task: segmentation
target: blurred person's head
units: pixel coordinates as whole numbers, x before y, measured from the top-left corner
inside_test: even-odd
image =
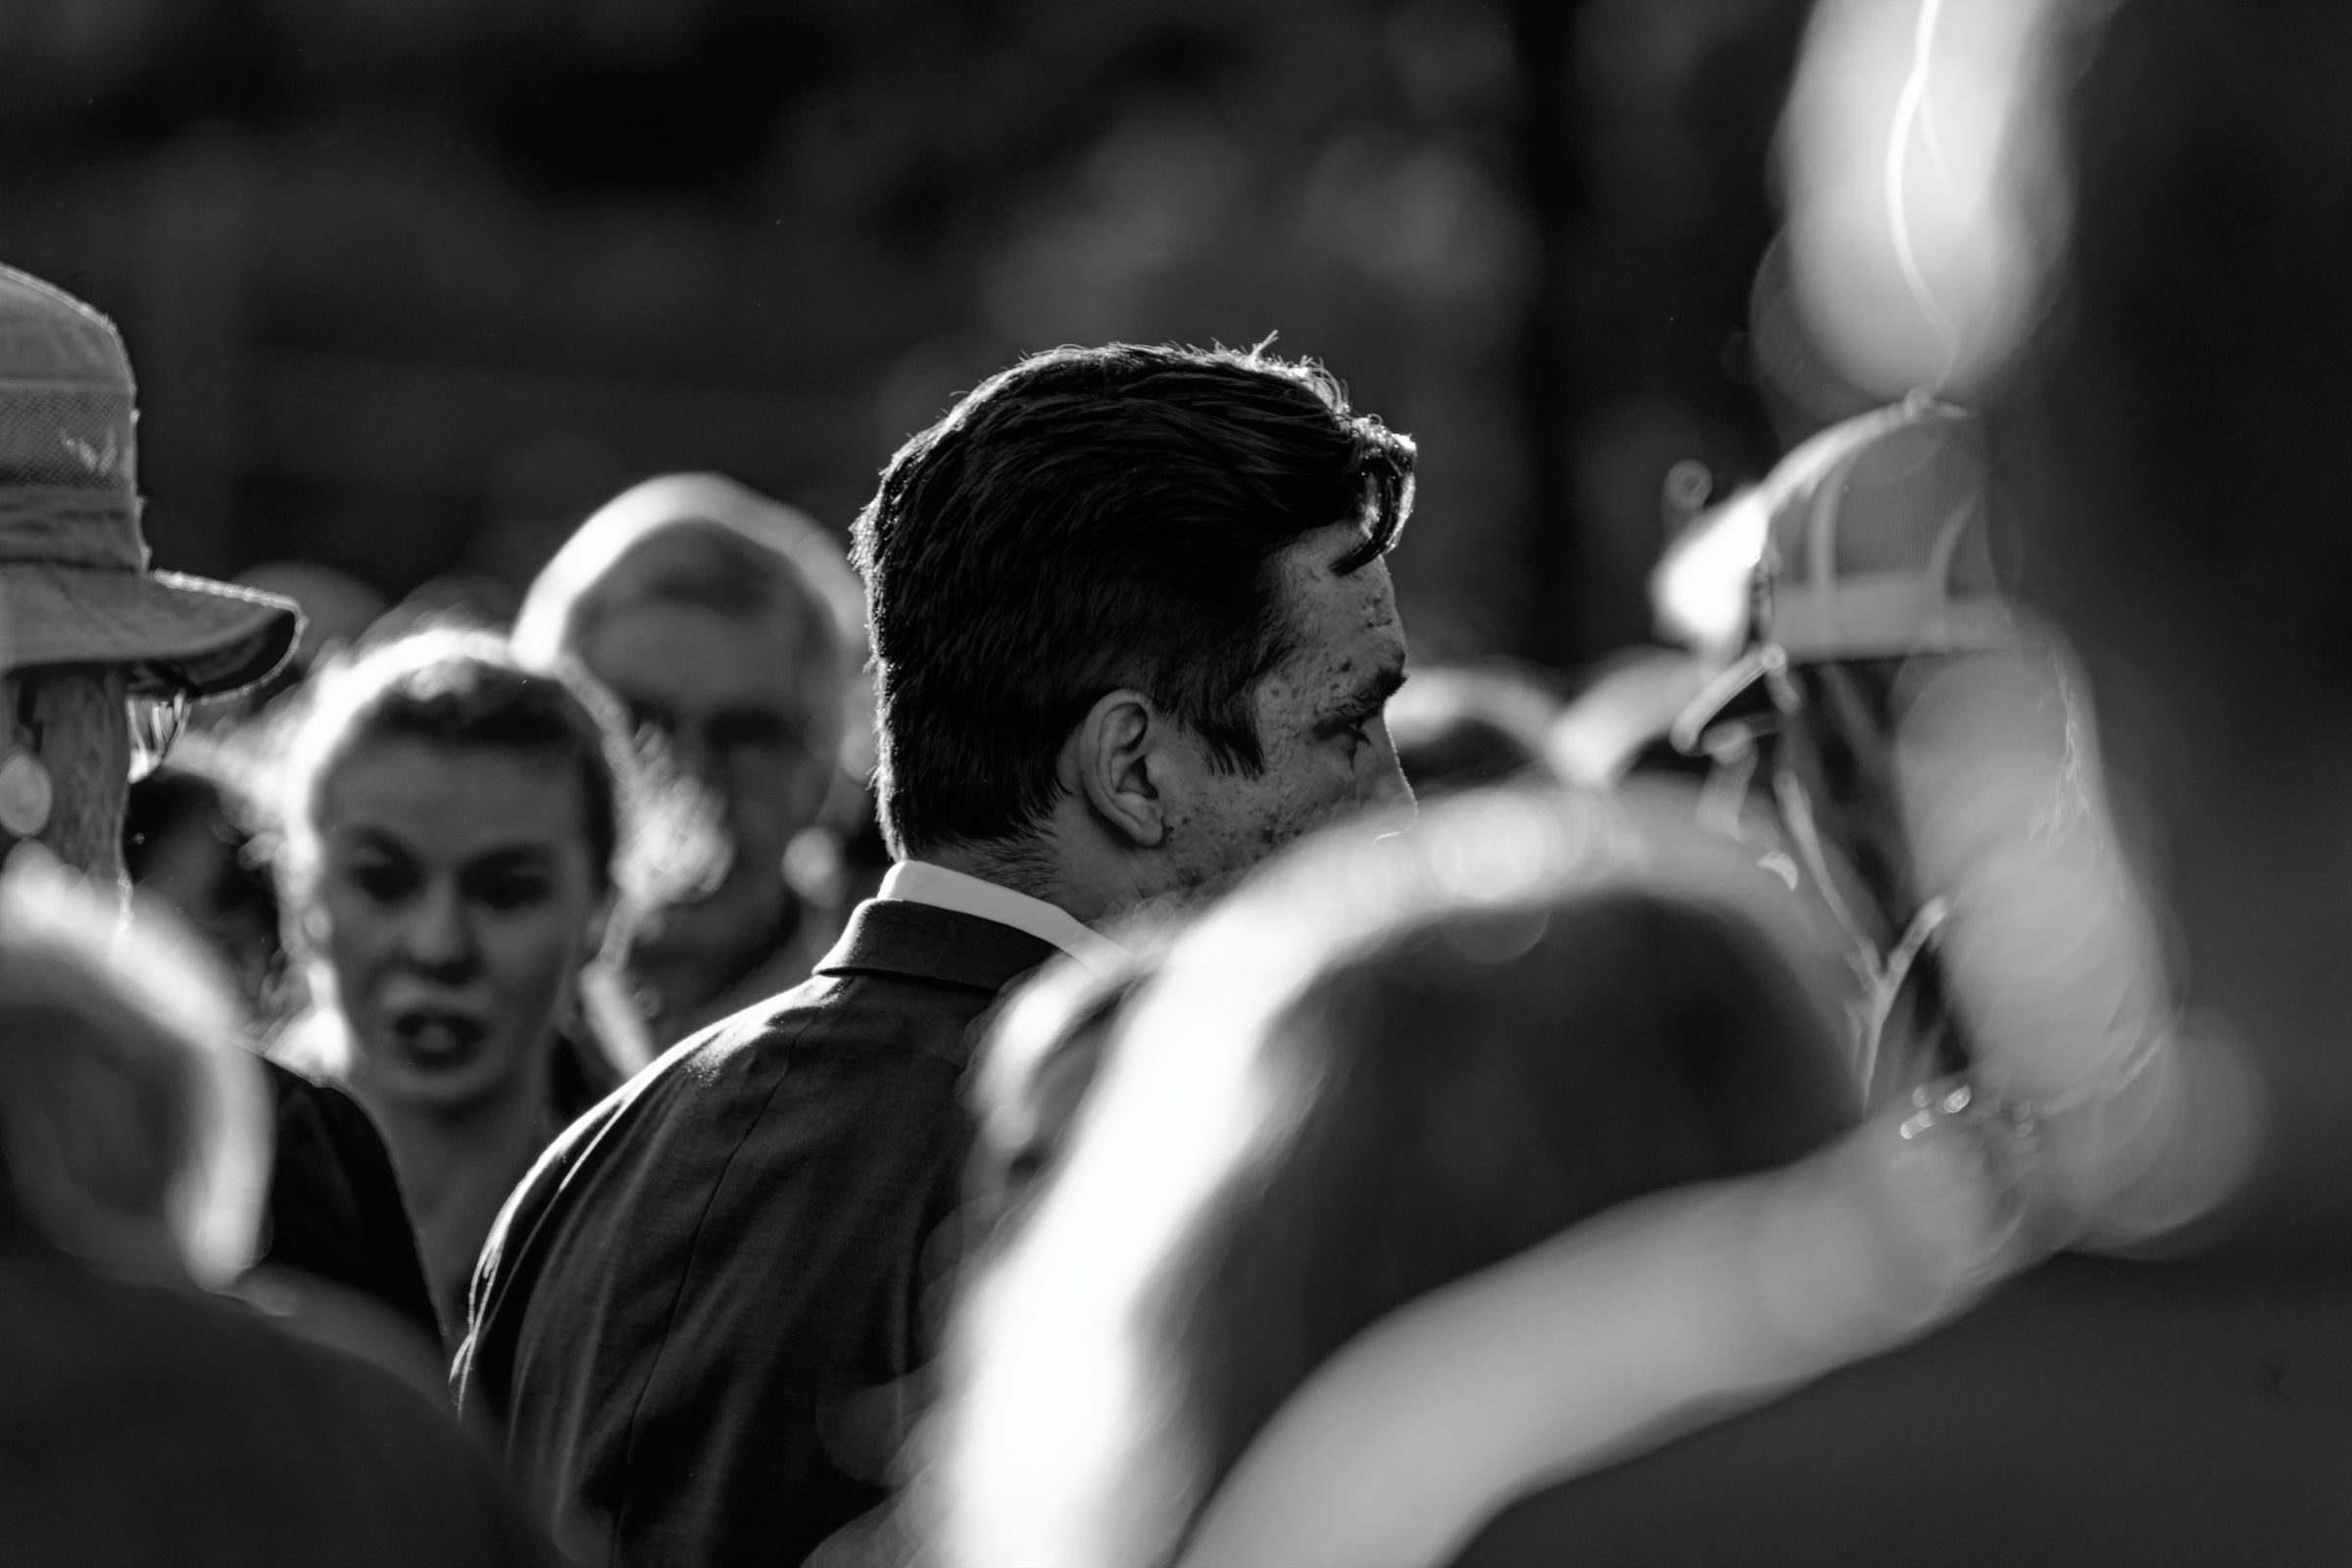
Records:
[[[1290,840],[1354,808],[1410,801],[1382,714],[1403,675],[1405,646],[1384,559],[1410,510],[1413,446],[1349,406],[1328,371],[1255,353],[1115,345],[1041,353],[986,381],[894,457],[855,530],[874,644],[881,821],[894,853],[972,870],[1094,919],[1142,900],[1216,887]]]
[[[228,987],[196,947],[164,919],[125,924],[118,899],[33,850],[13,856],[0,884],[0,1209],[20,1212],[59,1246],[111,1268],[148,1276],[189,1274],[206,1284],[223,1284],[251,1263],[270,1163],[268,1092],[242,1046],[243,1015]]]
[[[249,1009],[268,1010],[282,977],[281,921],[274,883],[257,857],[253,808],[227,752],[197,737],[182,742],[166,763],[130,785],[122,830],[124,867],[135,888],[182,916],[236,977]]]
[[[194,717],[209,728],[231,729],[259,714],[300,683],[321,660],[362,640],[392,607],[382,594],[345,571],[314,562],[291,560],[263,563],[240,572],[234,581],[240,586],[272,594],[299,605],[303,619],[301,635],[286,661],[267,679],[246,690],[235,703],[207,704]]]
[[[1390,705],[1387,723],[1403,772],[1417,799],[1425,801],[1474,788],[1547,777],[1546,739],[1559,706],[1555,698],[1533,678],[1503,667],[1423,666]]]
[[[1078,1113],[1101,1068],[1121,1012],[1156,971],[1179,926],[1173,911],[1152,908],[1116,924],[1115,964],[1081,963],[1066,956],[1050,962],[1006,997],[990,1023],[970,1072],[968,1098],[974,1113],[975,1137],[963,1189],[977,1238],[987,1240],[1004,1235],[1068,1146]]]
[[[1319,1363],[1387,1312],[1642,1193],[1785,1164],[1853,1124],[1856,1112],[1828,1004],[1750,905],[1752,868],[1713,862],[1689,832],[1641,831],[1591,800],[1491,793],[1441,805],[1411,833],[1368,843],[1327,837],[1278,864],[1186,933],[1125,1015],[1067,1154],[1000,1262],[977,1280],[958,1329],[932,1474],[951,1562],[1161,1563],[1254,1435]]]
[[[341,1025],[323,1044],[341,1058],[312,1064],[345,1078],[369,1099],[426,1116],[454,1117],[518,1096],[545,1101],[557,1033],[575,1007],[583,973],[612,939],[632,803],[630,759],[607,701],[574,677],[523,669],[502,639],[485,632],[437,627],[377,646],[316,675],[287,739],[280,785],[283,841],[278,859],[290,947],[303,963],[316,1003]]]
[[[674,769],[710,795],[716,846],[710,886],[650,914],[640,938],[649,944],[715,955],[720,984],[733,978],[734,960],[765,951],[791,907],[783,861],[793,839],[815,826],[839,776],[862,640],[856,585],[838,547],[807,516],[716,474],[675,474],[647,481],[615,497],[582,525],[533,583],[516,622],[514,644],[524,663],[538,669],[572,660],[614,694],[634,727],[653,736]]]
[[[131,771],[151,764],[194,698],[226,695],[264,677],[285,658],[298,633],[298,612],[285,600],[179,574],[149,571],[136,480],[134,385],[122,339],[109,319],[38,278],[0,267],[0,849],[34,838],[68,865],[108,879],[121,877],[121,821]]]
[[[1760,744],[1789,842],[1857,941],[1883,954],[1899,942],[1931,891],[1917,886],[1896,786],[1896,740],[1905,690],[1955,658],[2018,647],[2024,635],[1996,581],[1987,529],[1987,486],[1980,419],[1965,411],[1917,398],[1842,421],[1797,447],[1762,485],[1728,504],[1763,512],[1763,550],[1755,572],[1750,649],[1677,720],[1677,740],[1688,749],[1733,754]]]

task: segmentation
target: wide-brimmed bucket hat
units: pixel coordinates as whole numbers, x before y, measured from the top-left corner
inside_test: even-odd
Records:
[[[1740,657],[1711,681],[1675,721],[1671,738],[1686,753],[1704,751],[1724,734],[1771,721],[1784,703],[1773,690],[1792,665],[1985,650],[2016,645],[2021,627],[1994,579],[1987,531],[1987,486],[1980,418],[1967,409],[1918,396],[1834,424],[1791,451],[1762,484],[1725,504],[1765,511],[1764,543],[1752,584],[1750,640]]]
[[[0,674],[26,667],[98,664],[123,667],[133,692],[199,697],[226,694],[266,677],[289,655],[301,626],[297,606],[277,596],[178,573],[151,571],[136,485],[133,377],[121,336],[106,317],[63,291],[24,272],[0,267]]]

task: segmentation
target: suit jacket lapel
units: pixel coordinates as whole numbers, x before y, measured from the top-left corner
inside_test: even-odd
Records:
[[[815,970],[819,975],[886,974],[959,985],[994,993],[1059,951],[1041,938],[994,920],[908,901],[866,901],[854,911],[841,937]]]

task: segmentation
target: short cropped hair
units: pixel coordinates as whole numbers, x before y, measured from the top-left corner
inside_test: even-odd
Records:
[[[637,766],[612,700],[573,668],[540,671],[523,668],[505,638],[479,629],[435,625],[374,646],[318,672],[294,717],[286,745],[278,815],[285,842],[279,860],[282,896],[290,912],[307,904],[317,864],[316,825],[319,791],[337,763],[365,742],[406,737],[452,749],[489,748],[544,756],[571,769],[578,780],[590,869],[600,893],[630,882],[624,850],[637,802]]]
[[[1295,647],[1275,558],[1301,535],[1333,524],[1361,524],[1365,542],[1339,568],[1356,570],[1392,546],[1411,508],[1413,443],[1349,409],[1344,387],[1321,367],[1250,352],[1116,344],[1043,352],[987,380],[896,454],[856,525],[854,561],[864,577],[878,710],[877,804],[893,852],[1014,837],[1038,825],[1056,800],[1055,760],[1070,730],[1104,692],[1135,687],[1201,739],[1219,767],[1252,773],[1264,766],[1251,698],[1255,684]]]

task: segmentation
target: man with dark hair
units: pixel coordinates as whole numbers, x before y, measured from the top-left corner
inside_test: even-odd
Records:
[[[926,1357],[927,1243],[954,1212],[971,1126],[957,1096],[972,1024],[1006,984],[1058,950],[1087,964],[1105,962],[1103,925],[1144,901],[1189,899],[1223,886],[1289,840],[1351,810],[1411,801],[1381,718],[1406,658],[1384,557],[1410,511],[1412,444],[1350,410],[1331,375],[1260,354],[1123,346],[1041,354],[987,381],[896,455],[857,528],[875,656],[882,821],[899,861],[806,986],[700,1034],[570,1130],[513,1199],[485,1251],[455,1377],[462,1400],[503,1426],[510,1459],[564,1546],[584,1561],[657,1565],[795,1562],[878,1500],[908,1413],[901,1396]]]

